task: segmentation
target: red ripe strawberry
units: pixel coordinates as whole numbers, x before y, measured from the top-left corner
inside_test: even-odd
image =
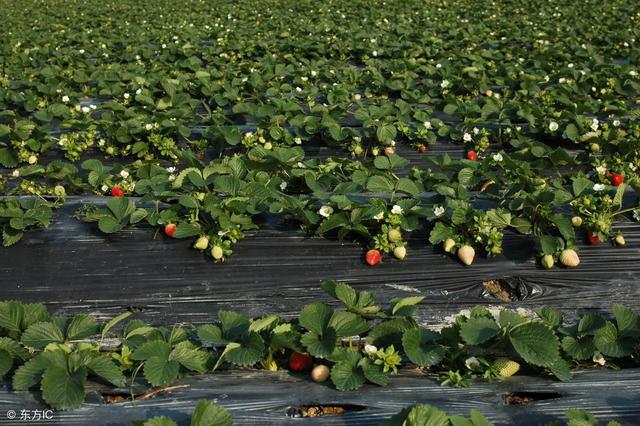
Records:
[[[623,177],[620,173],[616,173],[616,174],[611,175],[610,179],[613,186],[617,187],[621,185],[624,181],[624,175]]]
[[[375,266],[379,264],[381,260],[381,255],[380,251],[373,249],[367,252],[365,256],[366,262],[371,266]]]
[[[297,352],[293,352],[289,359],[289,367],[291,371],[300,372],[308,371],[312,366],[313,361],[313,357],[309,354],[302,354]]]
[[[176,224],[172,223],[170,223],[165,225],[164,230],[165,234],[170,237],[173,237],[175,233],[176,229]]]
[[[427,147],[423,144],[422,144],[418,147],[418,151],[421,153],[423,153],[427,151]]]
[[[589,244],[594,245],[599,243],[600,241],[599,237],[591,231],[588,231],[587,236],[587,237]]]
[[[478,156],[476,151],[468,151],[466,155],[468,160],[475,161],[478,159]]]
[[[125,194],[123,190],[120,186],[113,186],[111,190],[111,195],[115,197],[123,197]]]

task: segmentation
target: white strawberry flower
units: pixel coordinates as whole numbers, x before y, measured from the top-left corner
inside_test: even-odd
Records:
[[[302,144],[302,141],[300,137],[298,137],[294,138],[295,145],[296,144],[298,145]]]
[[[472,370],[480,367],[480,363],[478,359],[475,357],[470,357],[465,360],[465,364],[466,368]]]
[[[334,212],[334,210],[331,206],[327,205],[323,205],[319,210],[319,214],[324,217],[327,218]]]
[[[463,136],[463,140],[466,142],[468,142],[472,141],[472,135],[468,133],[465,132]]]
[[[365,353],[369,354],[373,354],[377,352],[378,350],[378,348],[376,346],[368,344],[367,343],[364,347],[364,349]]]
[[[84,54],[85,52],[85,50],[83,49],[81,49],[77,51],[81,54]]]
[[[399,215],[403,213],[403,208],[398,205],[394,205],[391,210],[391,213]]]
[[[478,134],[480,130],[476,127],[473,128],[473,133],[474,135],[478,135]]]
[[[317,76],[317,71],[313,70],[311,72],[311,76],[313,77]]]
[[[431,122],[427,121],[426,121],[423,123],[426,129],[431,129],[432,127],[432,126]]]
[[[130,98],[130,94],[128,93],[124,93],[124,99],[128,99]]]
[[[130,176],[129,172],[125,171],[127,170],[123,170],[120,172],[120,176],[125,179],[129,177]]]
[[[382,211],[373,216],[373,218],[374,220],[379,221],[383,219],[384,217],[384,212]]]
[[[167,172],[172,173],[174,173],[176,171],[176,167],[171,166],[171,167],[166,168]]]
[[[607,168],[603,165],[599,165],[601,166],[597,166],[595,170],[596,170],[598,174],[605,174],[607,170]]]
[[[82,112],[86,114],[90,112],[91,111],[89,107],[85,106],[81,108]]]
[[[604,184],[596,183],[598,184],[594,184],[593,189],[595,191],[599,192],[605,190],[606,186]]]
[[[378,53],[375,49],[372,53],[372,56],[377,57],[378,55]]]
[[[138,95],[142,93],[142,89],[138,88],[140,89],[137,89],[135,93]]]
[[[445,212],[445,208],[442,206],[437,206],[435,207],[434,208],[434,214],[437,218],[438,217],[442,216]]]
[[[619,120],[614,120],[612,124],[615,127],[619,127],[621,123]]]
[[[640,223],[640,209],[635,209],[633,212],[633,216],[634,220],[639,221]]]
[[[632,69],[629,73],[630,76],[634,77],[638,75],[637,71],[633,70]]]
[[[149,131],[153,129],[153,124],[149,123],[145,125],[145,129]]]
[[[279,186],[282,191],[284,191],[285,190],[287,186],[287,182],[285,181],[283,181]]]
[[[297,87],[294,89],[298,92],[302,92],[303,89],[301,87]]]
[[[493,155],[492,158],[494,161],[499,162],[503,161],[503,157],[501,153],[497,153]]]
[[[554,121],[551,121],[549,125],[549,130],[553,132],[557,131],[559,127],[558,123]]]
[[[447,88],[449,85],[450,84],[448,80],[446,80],[446,79],[442,81],[440,85],[441,88]]]
[[[65,95],[62,98],[62,102],[64,103],[68,103],[70,100],[69,96]]]
[[[97,108],[97,106],[93,104],[92,104],[89,106],[91,110],[96,110]]]
[[[101,189],[102,191],[103,192],[107,192],[109,188],[107,185],[102,185]]]
[[[20,174],[19,170],[15,170],[12,172],[12,176],[15,177],[19,177],[20,175]]]
[[[597,130],[599,126],[599,122],[597,118],[593,118],[592,123],[590,127],[593,131],[595,131]]]

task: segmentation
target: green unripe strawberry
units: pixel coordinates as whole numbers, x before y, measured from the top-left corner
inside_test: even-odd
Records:
[[[354,154],[358,156],[363,154],[363,150],[362,146],[358,145],[354,147],[353,152]]]
[[[595,143],[591,143],[590,146],[590,150],[594,153],[599,153],[601,148],[599,144]]]
[[[503,378],[507,378],[512,376],[518,372],[520,368],[520,364],[516,362],[506,358],[500,358],[495,360],[492,366],[495,371]]]
[[[224,253],[223,248],[217,245],[213,247],[211,251],[211,255],[215,260],[219,260],[223,258],[224,257]]]
[[[390,242],[397,242],[402,240],[402,235],[399,229],[392,229],[388,232],[387,236]]]
[[[554,265],[554,260],[552,255],[544,255],[541,260],[541,262],[542,266],[546,269],[551,269]]]
[[[66,191],[63,185],[56,185],[54,188],[54,195],[56,195],[58,197],[62,197],[66,196]]]
[[[209,244],[209,238],[206,236],[200,236],[196,241],[193,246],[194,248],[200,250],[206,250]]]

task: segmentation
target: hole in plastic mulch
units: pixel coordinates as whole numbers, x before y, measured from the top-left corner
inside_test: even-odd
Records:
[[[286,416],[294,418],[307,417],[315,417],[339,415],[345,414],[349,412],[358,412],[366,409],[367,407],[353,404],[313,404],[315,405],[288,406],[285,411]]]
[[[519,405],[528,404],[533,402],[560,398],[562,395],[556,392],[514,392],[505,395],[504,399],[507,405]]]

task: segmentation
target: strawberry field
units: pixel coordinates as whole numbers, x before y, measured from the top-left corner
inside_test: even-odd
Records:
[[[0,0],[3,26],[0,47],[0,424],[56,423],[61,424],[227,425],[234,424],[447,425],[640,424],[640,46],[640,4],[629,0],[552,2],[548,0],[354,1],[54,0]]]

